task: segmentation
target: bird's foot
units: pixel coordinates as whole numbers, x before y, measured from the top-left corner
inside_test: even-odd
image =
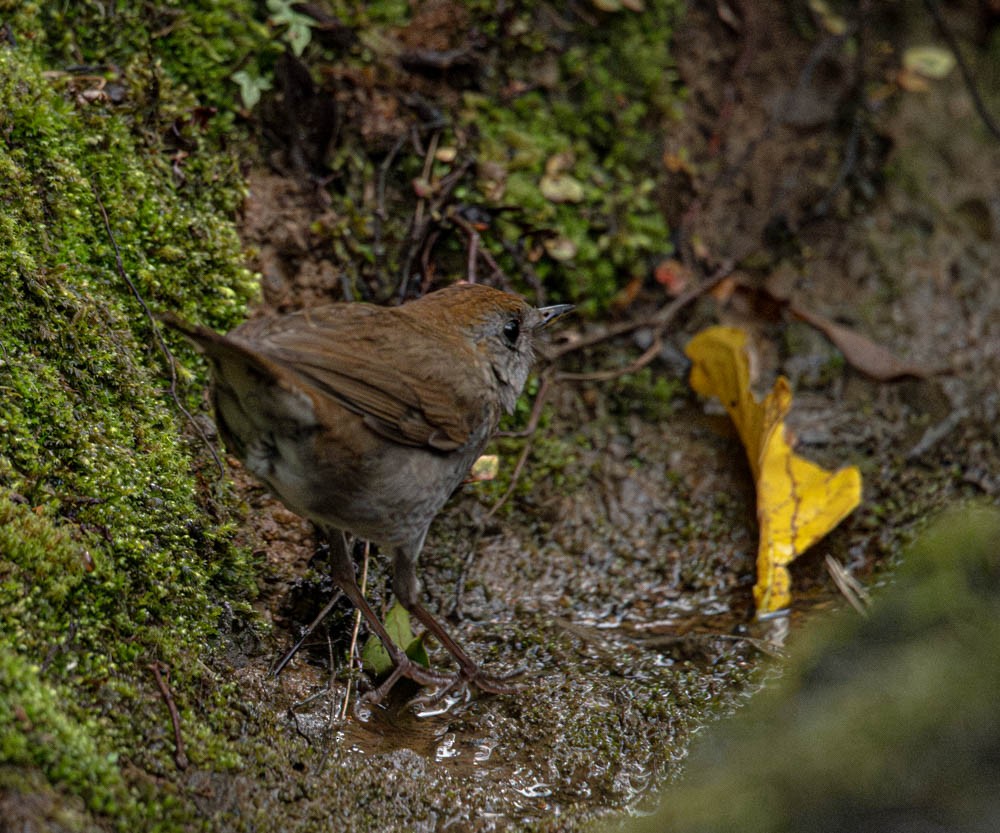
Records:
[[[468,669],[463,669],[457,676],[468,684],[485,693],[496,694],[512,694],[524,690],[525,684],[513,681],[527,674],[528,668],[523,666],[505,674],[498,675],[488,674],[477,666],[473,666]]]
[[[528,671],[525,666],[502,675],[495,675],[484,672],[478,665],[470,664],[454,674],[444,674],[430,670],[406,657],[397,662],[389,676],[377,687],[360,697],[355,706],[355,716],[365,720],[365,712],[371,708],[380,705],[397,683],[405,678],[429,689],[410,701],[410,705],[415,705],[422,708],[439,704],[455,692],[463,688],[471,695],[472,690],[495,695],[516,693],[524,688],[523,684],[513,681]]]
[[[512,681],[528,672],[526,666],[502,675],[493,675],[485,672],[477,665],[473,664],[466,667],[448,679],[445,685],[420,695],[411,702],[421,706],[432,706],[440,702],[453,692],[460,688],[474,689],[480,692],[497,695],[516,693],[524,689],[524,685]]]
[[[443,674],[426,668],[405,656],[397,660],[390,675],[377,687],[366,693],[358,700],[355,709],[357,715],[359,708],[368,708],[380,705],[395,685],[402,679],[409,679],[421,686],[432,687],[436,692],[439,688],[451,686],[452,680],[451,675]]]

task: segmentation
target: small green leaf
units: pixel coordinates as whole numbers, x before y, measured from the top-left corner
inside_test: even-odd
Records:
[[[259,76],[253,76],[244,70],[233,73],[232,80],[239,85],[241,97],[245,107],[249,110],[253,108],[259,100],[262,92],[271,89],[272,84],[270,79]]]
[[[297,12],[294,8],[294,0],[268,0],[267,4],[271,23],[276,26],[288,26],[284,38],[296,56],[300,56],[310,41],[312,28],[315,24],[314,20],[308,16]]]
[[[409,613],[397,601],[387,614],[384,624],[393,641],[402,648],[411,659],[425,667],[429,666],[429,659],[421,639],[414,636],[410,623]],[[391,670],[392,662],[380,639],[373,634],[367,640],[362,650],[362,659],[365,669],[375,676],[383,676]]]

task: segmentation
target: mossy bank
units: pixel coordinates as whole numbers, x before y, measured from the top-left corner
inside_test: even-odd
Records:
[[[76,28],[63,24],[59,3],[4,9],[7,27],[0,53],[0,421],[0,780],[5,820],[15,822],[33,801],[34,823],[52,822],[70,829],[147,827],[185,830],[195,813],[187,798],[155,787],[149,773],[174,771],[171,725],[150,666],[167,669],[193,764],[225,768],[236,760],[219,707],[231,692],[200,659],[223,617],[232,617],[253,591],[252,564],[232,543],[232,500],[209,459],[196,481],[178,418],[186,387],[177,383],[178,402],[169,396],[170,372],[150,313],[178,309],[226,328],[241,319],[256,282],[246,269],[232,219],[244,187],[233,155],[223,148],[233,117],[223,113],[217,126],[198,119],[199,105],[221,105],[214,75],[198,59],[213,42],[247,44],[246,26],[237,37],[235,12],[250,4],[229,3],[224,15],[169,8],[175,28],[152,54],[142,9],[107,20],[95,10],[69,14]],[[213,51],[213,65],[225,67],[225,56]]]

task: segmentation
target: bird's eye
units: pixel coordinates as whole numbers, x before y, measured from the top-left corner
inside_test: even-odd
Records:
[[[514,347],[519,337],[520,331],[520,323],[518,319],[511,319],[504,324],[502,332],[505,340],[510,347]]]

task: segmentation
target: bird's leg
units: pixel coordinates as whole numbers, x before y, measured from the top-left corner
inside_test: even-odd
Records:
[[[508,694],[517,692],[522,687],[510,680],[523,674],[526,669],[518,669],[506,675],[491,675],[483,671],[480,667],[448,633],[423,605],[415,601],[407,608],[441,643],[454,658],[460,667],[459,673],[451,682],[449,690],[463,681],[471,684],[481,691],[494,694]]]
[[[435,673],[414,662],[393,640],[378,617],[367,602],[356,581],[354,567],[343,532],[336,530],[329,530],[331,577],[365,618],[369,627],[379,637],[395,668],[387,681],[364,698],[368,704],[377,704],[401,677],[406,677],[421,685],[437,686],[449,680],[447,676]]]
[[[445,690],[436,694],[435,700],[457,685],[466,682],[487,693],[500,694],[514,693],[521,688],[510,680],[524,673],[524,668],[506,675],[498,676],[487,674],[448,633],[445,629],[418,600],[419,586],[415,571],[415,560],[406,550],[399,548],[395,552],[393,586],[396,596],[405,609],[409,612],[435,636],[456,661],[460,670]]]

